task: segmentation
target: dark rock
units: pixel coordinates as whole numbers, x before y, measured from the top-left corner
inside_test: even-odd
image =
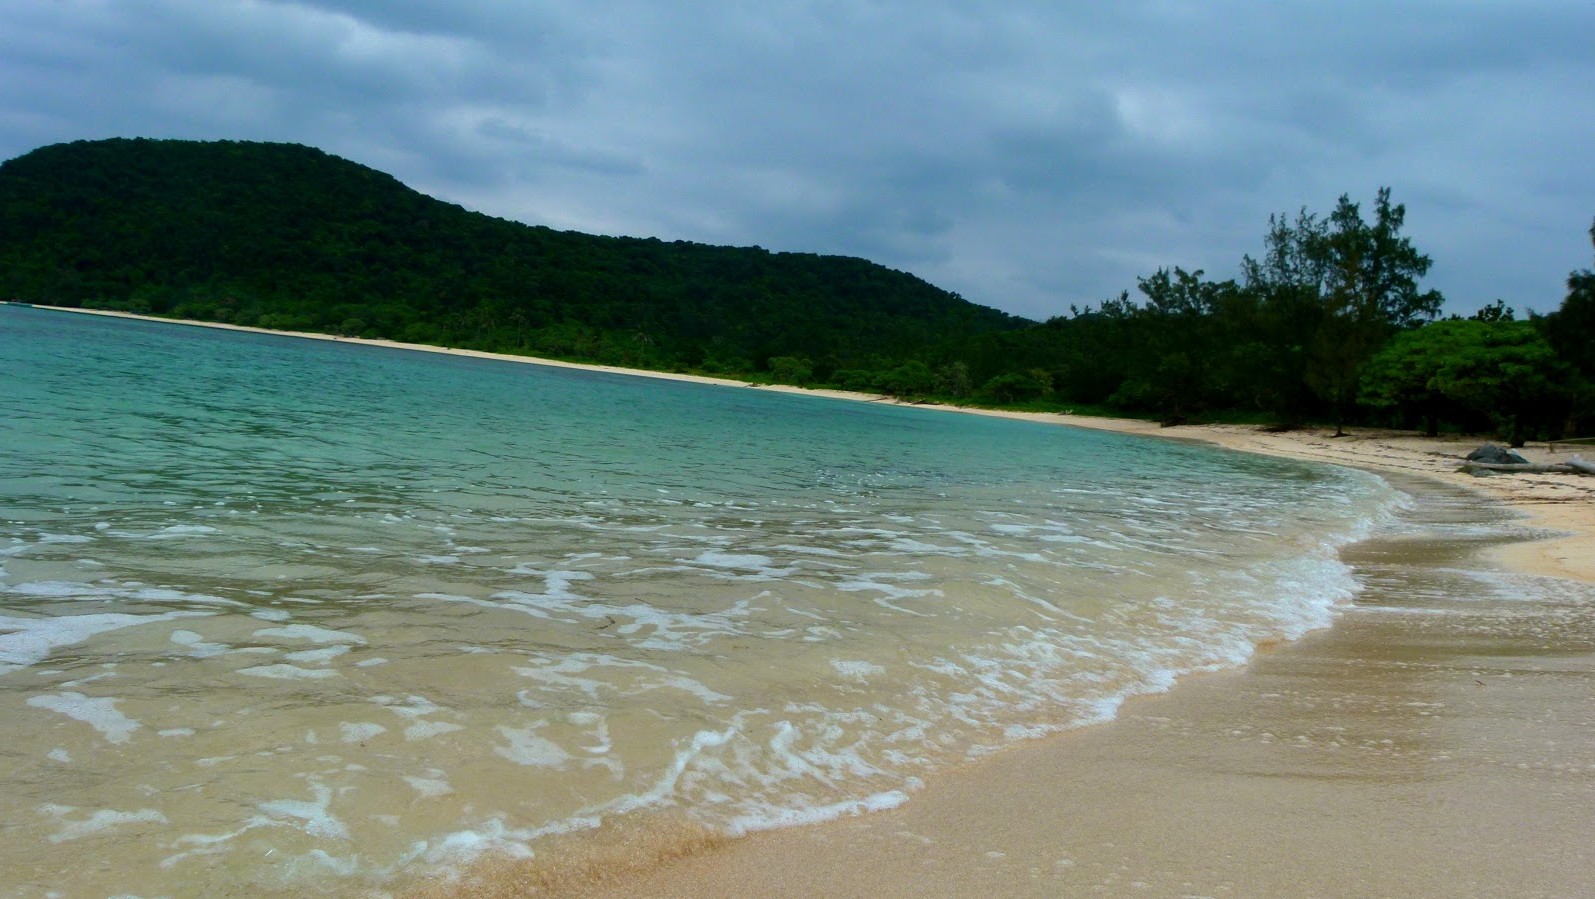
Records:
[[[1492,445],[1487,444],[1473,451],[1466,457],[1468,461],[1480,462],[1490,464],[1528,464],[1528,460],[1515,452]]]

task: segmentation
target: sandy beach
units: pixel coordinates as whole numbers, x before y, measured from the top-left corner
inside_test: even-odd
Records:
[[[970,412],[1214,443],[1237,450],[1369,469],[1415,496],[1411,521],[1450,536],[1369,541],[1344,553],[1366,590],[1331,626],[1291,645],[1264,648],[1245,669],[1186,679],[1167,694],[1135,700],[1112,723],[1032,742],[934,779],[901,808],[819,825],[771,831],[732,841],[710,839],[670,861],[621,835],[613,859],[577,863],[560,890],[615,896],[1595,896],[1595,556],[1595,478],[1556,474],[1466,476],[1457,463],[1483,440],[1360,430],[1338,439],[1319,429],[1270,434],[1248,426],[1159,427],[1149,422],[955,408]],[[741,382],[306,334],[297,336],[739,386]],[[537,891],[512,864],[480,872],[474,892],[508,896]],[[1467,602],[1481,578],[1505,586],[1513,601]],[[1532,444],[1522,452],[1533,462],[1567,458],[1575,448]],[[761,388],[879,402],[879,397],[782,387]]]

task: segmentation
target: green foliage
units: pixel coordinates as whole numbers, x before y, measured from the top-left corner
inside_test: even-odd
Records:
[[[1399,233],[1405,220],[1405,206],[1392,204],[1388,187],[1377,191],[1373,222],[1364,222],[1359,205],[1342,194],[1333,212],[1324,220],[1302,209],[1293,222],[1283,216],[1271,217],[1262,259],[1245,258],[1241,266],[1247,289],[1256,294],[1274,332],[1274,358],[1253,357],[1263,370],[1273,370],[1280,383],[1305,386],[1331,407],[1339,424],[1352,412],[1363,366],[1393,334],[1434,317],[1443,302],[1437,291],[1420,292],[1418,282],[1432,262]],[[1273,397],[1289,419],[1305,404],[1298,392]]]
[[[961,360],[956,360],[936,368],[935,374],[934,391],[939,395],[957,399],[969,396],[973,390],[969,366]]]
[[[1370,362],[1363,376],[1361,399],[1371,406],[1393,409],[1408,418],[1422,417],[1428,434],[1435,434],[1442,415],[1464,422],[1489,421],[1516,447],[1532,432],[1555,433],[1565,413],[1571,371],[1532,323],[1502,320],[1457,319],[1437,322],[1395,336]]]
[[[1494,303],[1483,307],[1476,311],[1471,318],[1475,320],[1486,322],[1515,321],[1515,311],[1512,307],[1506,306],[1503,300],[1497,299]]]
[[[1232,363],[1226,336],[1217,326],[1239,289],[1233,282],[1204,281],[1202,271],[1189,272],[1177,267],[1171,270],[1161,269],[1137,283],[1147,302],[1130,314],[1140,338],[1131,345],[1130,371],[1111,400],[1122,407],[1158,412],[1166,422],[1184,421],[1192,411],[1209,406],[1221,393],[1230,373],[1224,369]]]
[[[771,376],[776,382],[800,386],[809,383],[813,378],[812,364],[809,359],[791,356],[782,356],[769,359],[769,367]]]
[[[1421,325],[1438,313],[1441,297],[1419,286],[1431,263],[1402,233],[1405,211],[1381,188],[1370,220],[1344,195],[1330,216],[1320,217],[1304,209],[1294,216],[1271,216],[1261,255],[1242,258],[1240,281],[1216,281],[1178,267],[1161,269],[1138,281],[1140,303],[1125,294],[1030,329],[979,335],[962,349],[984,399],[999,404],[1036,403],[1043,397],[1064,407],[1104,407],[1157,417],[1168,423],[1198,418],[1277,422],[1288,426],[1332,416],[1339,424],[1374,413],[1436,428],[1439,421],[1489,428],[1515,407],[1521,420],[1549,430],[1560,390],[1553,366],[1546,370],[1539,358],[1519,360],[1549,379],[1538,383],[1510,366],[1510,353],[1497,347],[1495,360],[1505,366],[1499,385],[1526,384],[1515,396],[1508,385],[1494,392],[1453,385],[1450,393],[1437,393],[1427,386],[1432,373],[1417,377],[1425,352],[1443,357],[1454,348],[1423,345],[1422,353],[1409,347],[1382,361],[1376,375],[1366,371],[1385,344],[1401,335],[1427,333]],[[1511,325],[1514,313],[1502,301],[1480,312],[1478,325]],[[1477,365],[1464,380],[1473,385],[1496,383]],[[1595,298],[1595,276],[1571,282]],[[1568,305],[1570,320],[1584,309],[1581,292]],[[1051,375],[1051,395],[1031,374],[1038,370]]]
[[[918,360],[911,360],[878,376],[875,380],[876,387],[883,392],[897,397],[908,398],[924,397],[932,393],[936,385],[936,376],[926,363]]]
[[[1568,371],[1553,350],[1528,323],[1497,323],[1480,344],[1465,348],[1436,375],[1438,390],[1464,405],[1488,413],[1513,446],[1522,446],[1528,435],[1548,428],[1555,432],[1559,415],[1564,414]]]
[[[1435,318],[1444,300],[1437,291],[1419,292],[1418,281],[1433,265],[1429,257],[1413,248],[1410,239],[1399,235],[1405,219],[1405,206],[1390,203],[1390,190],[1386,186],[1377,192],[1374,222],[1364,223],[1358,206],[1343,194],[1329,218],[1328,230],[1315,237],[1307,247],[1321,262],[1325,270],[1324,293],[1333,314],[1347,316],[1355,321],[1391,330],[1410,327]]]
[[[876,375],[870,371],[859,369],[839,369],[832,374],[832,382],[842,389],[857,392],[869,392],[875,389],[876,383]]]
[[[1430,268],[1430,258],[1414,250],[1409,239],[1398,236],[1406,215],[1404,205],[1391,206],[1388,187],[1378,191],[1373,224],[1363,222],[1359,207],[1343,194],[1323,229],[1305,238],[1306,253],[1319,265],[1322,278],[1318,292],[1325,312],[1310,348],[1306,375],[1310,386],[1334,408],[1337,426],[1345,421],[1356,398],[1363,366],[1398,329],[1411,327],[1436,315],[1443,301],[1437,292],[1418,293],[1417,282]]]
[[[1535,321],[1536,325],[1556,350],[1560,358],[1570,366],[1574,373],[1570,390],[1573,428],[1581,433],[1588,430],[1595,430],[1595,336],[1595,274],[1590,269],[1571,272],[1567,280],[1567,295],[1557,311]],[[1595,242],[1595,225],[1588,232]]]
[[[1567,294],[1560,308],[1540,322],[1546,335],[1564,359],[1576,368],[1585,379],[1595,380],[1595,271],[1585,269],[1572,272],[1567,278]],[[1595,225],[1591,225],[1590,236],[1595,243]]]
[[[1436,436],[1446,399],[1440,390],[1436,378],[1452,353],[1471,338],[1482,337],[1474,326],[1483,323],[1456,321],[1435,322],[1424,328],[1399,334],[1372,358],[1362,377],[1360,398],[1362,402],[1376,408],[1396,410],[1405,425],[1421,419],[1427,436]]]
[[[1042,369],[1032,369],[1025,372],[1009,372],[990,379],[982,386],[982,393],[999,404],[1010,404],[1040,399],[1052,392],[1051,377]]]
[[[1308,373],[1317,336],[1328,314],[1321,296],[1325,276],[1323,255],[1316,250],[1327,237],[1327,226],[1303,208],[1292,224],[1284,215],[1270,217],[1262,260],[1245,255],[1241,264],[1246,305],[1236,329],[1242,335],[1236,355],[1244,383],[1250,385],[1250,401],[1256,408],[1268,410],[1278,421],[1294,427],[1316,410],[1317,395],[1310,387]]]

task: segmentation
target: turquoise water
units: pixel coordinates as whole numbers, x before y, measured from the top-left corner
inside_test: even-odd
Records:
[[[230,886],[258,891],[375,888],[493,858],[536,858],[552,838],[576,839],[604,821],[667,821],[728,835],[908,802],[926,777],[1019,740],[1111,717],[1124,697],[1165,688],[1178,674],[1241,663],[1256,645],[1318,628],[1357,589],[1335,551],[1384,520],[1399,496],[1376,477],[1175,443],[986,417],[169,324],[0,306],[0,707],[7,772],[0,861],[24,896],[48,891],[201,895]]]

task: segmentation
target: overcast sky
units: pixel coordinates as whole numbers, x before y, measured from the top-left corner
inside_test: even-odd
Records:
[[[0,13],[0,159],[54,142],[120,136],[295,141],[386,171],[423,192],[498,216],[565,229],[863,256],[1004,310],[1040,319],[1117,294],[1162,265],[1235,276],[1242,253],[1258,254],[1270,212],[1330,209],[1344,192],[1368,208],[1381,185],[1408,207],[1407,232],[1435,261],[1427,283],[1448,295],[1448,311],[1467,312],[1495,299],[1544,312],[1559,306],[1569,270],[1590,267],[1595,194],[1595,2],[1563,2],[911,2],[904,0],[669,2],[458,0],[2,0]]]

